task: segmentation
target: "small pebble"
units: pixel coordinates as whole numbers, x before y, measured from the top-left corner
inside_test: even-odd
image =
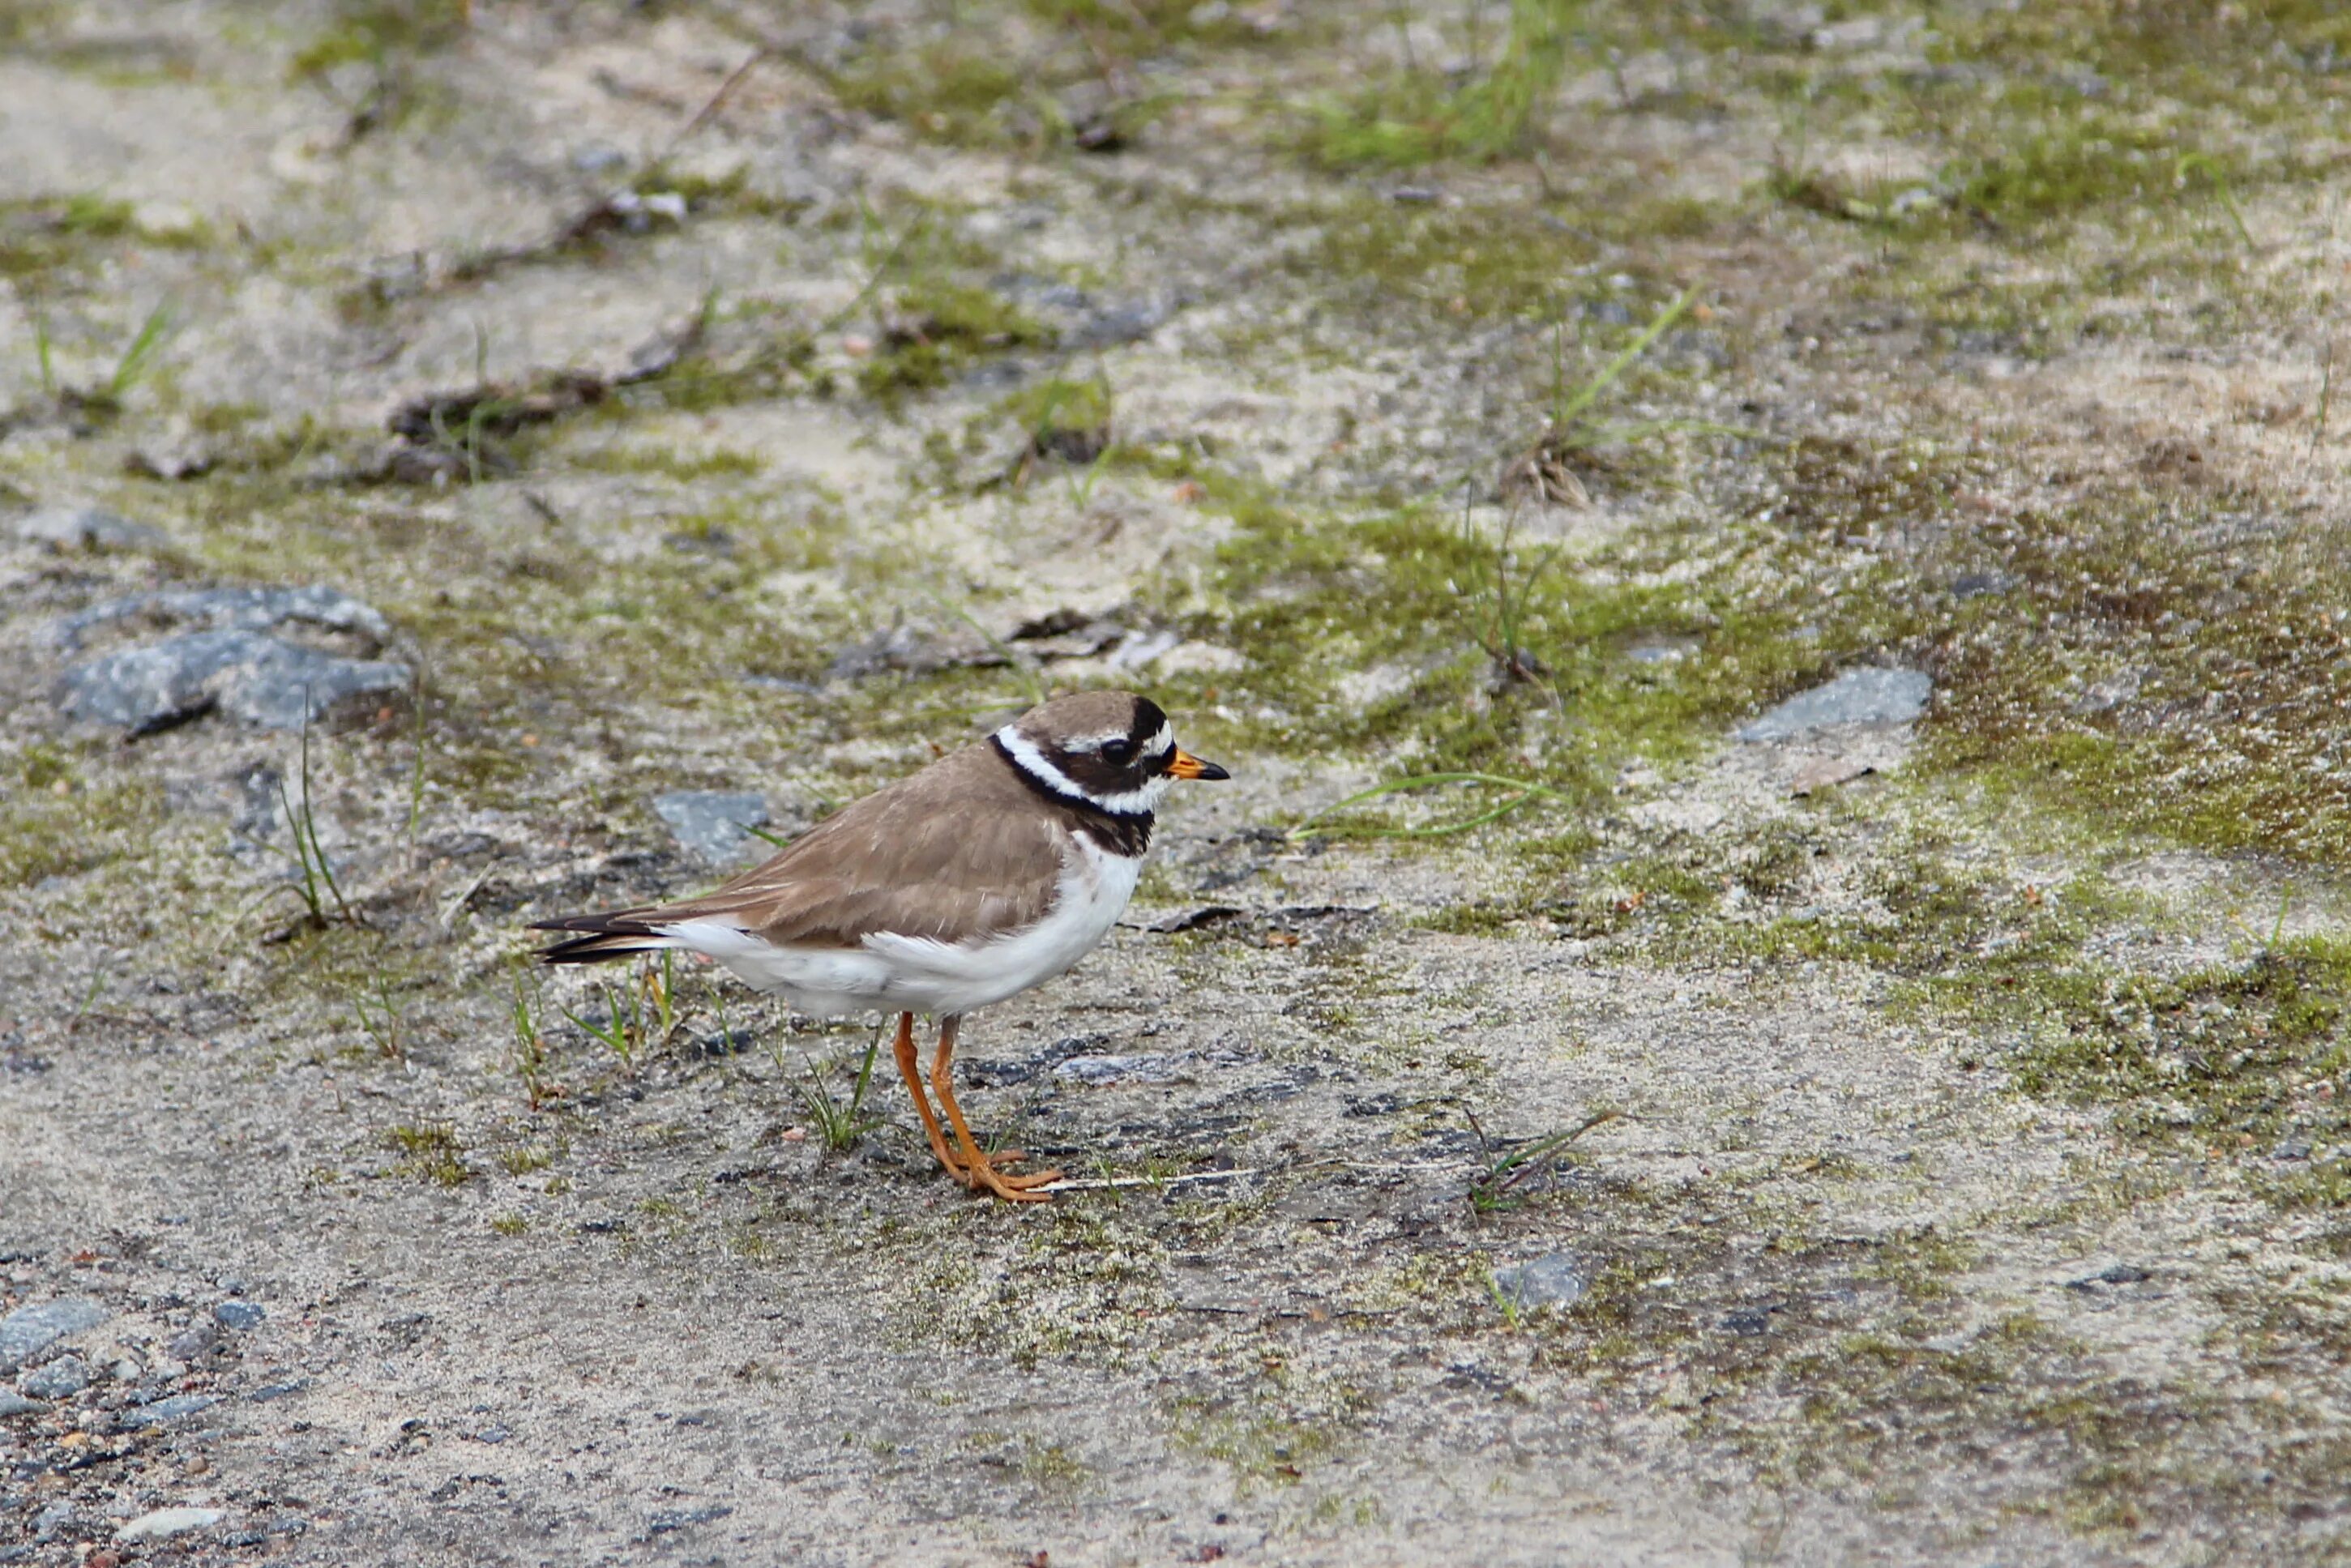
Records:
[[[764,797],[757,793],[686,790],[664,793],[652,802],[656,813],[669,828],[677,843],[707,863],[718,866],[763,853],[771,847],[747,830],[766,826],[771,818]]]
[[[176,1335],[168,1345],[169,1354],[176,1361],[192,1362],[201,1359],[220,1343],[220,1332],[213,1323],[200,1322]]]
[[[265,1320],[266,1311],[259,1304],[240,1301],[228,1301],[218,1304],[214,1310],[214,1320],[223,1327],[235,1331],[246,1331],[256,1327]]]
[[[70,1500],[61,1499],[51,1502],[40,1510],[34,1519],[35,1540],[45,1542],[53,1539],[58,1531],[74,1521],[77,1516],[76,1505]]]
[[[164,1539],[212,1526],[225,1517],[225,1510],[211,1508],[179,1507],[158,1510],[140,1517],[124,1525],[117,1533],[117,1539],[125,1542]]]
[[[1572,1253],[1557,1252],[1523,1263],[1496,1270],[1493,1276],[1496,1288],[1503,1299],[1520,1311],[1546,1308],[1564,1309],[1574,1304],[1585,1291],[1587,1282],[1581,1260]]]
[[[136,1424],[148,1425],[164,1425],[199,1413],[221,1402],[220,1396],[192,1394],[175,1396],[158,1400],[152,1404],[125,1413],[126,1419]]]

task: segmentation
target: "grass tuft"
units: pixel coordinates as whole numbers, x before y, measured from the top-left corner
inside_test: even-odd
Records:
[[[877,1056],[881,1034],[878,1029],[864,1052],[848,1099],[841,1100],[827,1086],[816,1066],[803,1056],[802,1065],[808,1082],[794,1089],[797,1097],[826,1150],[841,1154],[854,1146],[866,1133],[882,1124],[882,1118],[864,1111],[864,1103]],[[770,1050],[779,1071],[783,1069],[779,1046]]]

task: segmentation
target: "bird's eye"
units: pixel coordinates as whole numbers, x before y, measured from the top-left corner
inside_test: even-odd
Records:
[[[1102,755],[1113,764],[1123,765],[1131,759],[1134,749],[1132,742],[1125,739],[1109,741],[1102,748]]]

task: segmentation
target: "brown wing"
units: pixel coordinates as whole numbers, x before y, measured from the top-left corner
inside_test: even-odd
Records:
[[[976,939],[1034,923],[1051,908],[1061,873],[1066,830],[990,748],[981,745],[958,752],[842,810],[757,867],[699,898],[549,925],[619,936],[686,919],[717,916],[778,944],[854,946],[871,933],[889,932],[953,942]]]

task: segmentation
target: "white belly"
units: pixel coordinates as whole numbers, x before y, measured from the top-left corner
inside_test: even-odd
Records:
[[[1139,876],[1141,859],[1108,853],[1081,833],[1080,851],[1066,859],[1055,898],[1044,920],[1025,931],[977,943],[960,945],[887,933],[870,934],[857,948],[778,946],[716,919],[688,920],[662,929],[681,947],[706,954],[758,990],[784,996],[795,1009],[810,1015],[836,1017],[875,1011],[914,1011],[939,1015],[961,1014],[1007,998],[1065,973],[1102,940],[1128,903]]]

